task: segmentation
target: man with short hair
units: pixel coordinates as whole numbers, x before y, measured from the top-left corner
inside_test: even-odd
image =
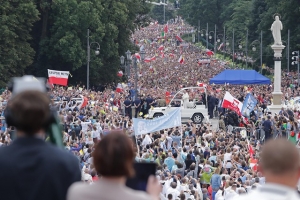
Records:
[[[7,119],[12,118],[12,121],[7,120],[8,124],[16,128],[16,140],[9,146],[0,149],[0,187],[3,192],[0,199],[11,200],[23,200],[27,199],[36,200],[65,200],[68,188],[73,183],[81,180],[81,176],[78,159],[71,154],[63,149],[58,148],[46,142],[45,143],[46,133],[51,115],[51,111],[49,107],[50,101],[46,94],[38,91],[25,91],[13,96],[8,103],[7,109]]]
[[[296,188],[300,175],[300,157],[299,152],[295,145],[285,139],[277,139],[268,141],[264,146],[261,154],[260,155],[260,170],[264,175],[266,180],[266,184],[256,188],[250,194],[233,199],[236,200],[251,200],[255,199],[264,200],[274,199],[279,200],[294,200],[299,199],[299,195],[297,192]],[[257,181],[259,182],[259,178]]]

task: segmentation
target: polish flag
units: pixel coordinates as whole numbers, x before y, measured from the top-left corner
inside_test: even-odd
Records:
[[[164,46],[162,45],[160,45],[158,49],[160,51],[164,49]]]
[[[123,75],[123,71],[119,70],[121,71],[118,71],[117,75],[118,77],[122,77]]]
[[[224,43],[221,43],[218,48],[218,50],[219,52],[222,47],[223,49]]]
[[[79,107],[80,109],[85,107],[88,103],[88,98],[81,95],[80,96],[82,100],[81,103]]]
[[[156,60],[156,56],[155,55],[149,59],[151,60],[149,61],[153,61]]]
[[[182,43],[183,39],[177,35],[175,37],[180,43],[181,41]]]
[[[134,55],[139,61],[141,58],[141,57],[139,53],[135,53]]]
[[[208,49],[206,49],[206,53],[209,57],[210,56],[214,55],[214,52]]]
[[[184,59],[181,55],[180,58],[179,57],[178,61],[181,65],[182,63],[183,65]]]
[[[257,167],[258,163],[258,160],[254,158],[250,158],[249,162],[250,164],[249,165],[252,169],[253,170],[257,171],[258,165]]]
[[[69,71],[63,71],[49,70],[48,68],[48,75],[49,79],[48,79],[50,83],[64,86],[67,86],[69,74],[70,74]]]
[[[119,82],[116,89],[116,92],[121,93],[123,90],[122,86]]]
[[[146,63],[151,62],[151,58],[145,58],[144,61]]]
[[[167,23],[164,27],[164,33],[168,33],[168,25]]]
[[[223,100],[222,107],[225,108],[235,111],[239,116],[241,116],[241,112],[243,104],[244,103],[242,103],[237,99],[232,96],[229,92],[226,92]]]
[[[161,58],[164,58],[165,56],[164,52],[161,52]]]
[[[151,72],[154,72],[154,70],[153,66],[150,66],[149,69]]]
[[[175,55],[171,53],[170,52],[169,57],[173,57],[174,59]]]
[[[207,87],[207,84],[199,82],[197,82],[197,85],[200,87]]]

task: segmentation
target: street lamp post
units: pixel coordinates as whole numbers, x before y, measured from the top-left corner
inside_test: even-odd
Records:
[[[125,68],[125,75],[127,75],[127,68],[125,62],[125,58],[122,54],[122,56],[120,56],[120,61],[122,68]]]
[[[90,43],[89,39],[90,35],[89,36],[90,31],[91,30],[87,29],[87,91],[89,88],[89,71],[90,55],[90,49],[92,44],[97,44],[98,46],[95,52],[95,55],[99,55],[100,53],[100,44],[96,42],[94,42]]]
[[[131,73],[130,67],[132,59],[131,58],[131,53],[128,49],[126,53],[125,52],[127,60],[125,68],[126,67],[127,68],[127,72],[128,80],[130,79]]]
[[[260,45],[260,59],[261,73],[262,75],[262,43],[260,41],[256,40],[255,40],[251,43],[252,47],[252,51],[254,51],[255,53],[256,49],[255,43],[259,43]]]
[[[292,66],[293,65],[297,64],[297,84],[299,87],[299,61],[300,63],[299,55],[299,51],[293,51],[292,53],[293,57],[292,55],[292,60],[296,60],[292,62]]]
[[[212,37],[211,33],[214,35],[216,33],[214,31],[210,31],[208,35],[209,35],[209,39],[211,40],[213,36]],[[214,51],[215,51],[215,40],[216,40],[214,36]]]

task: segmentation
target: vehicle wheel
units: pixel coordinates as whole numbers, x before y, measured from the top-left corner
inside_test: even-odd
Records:
[[[201,124],[203,120],[203,118],[204,118],[202,114],[196,113],[198,114],[194,114],[192,117],[192,119],[193,123],[197,124]]]
[[[153,118],[155,118],[163,116],[163,114],[161,113],[155,113],[153,116]]]

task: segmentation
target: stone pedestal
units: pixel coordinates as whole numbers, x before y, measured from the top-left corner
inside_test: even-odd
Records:
[[[282,106],[282,102],[281,100],[282,96],[281,87],[281,64],[282,50],[286,47],[283,45],[273,45],[271,46],[274,51],[274,89],[272,94],[273,98],[273,103],[270,107],[270,109],[273,115],[279,112]]]

